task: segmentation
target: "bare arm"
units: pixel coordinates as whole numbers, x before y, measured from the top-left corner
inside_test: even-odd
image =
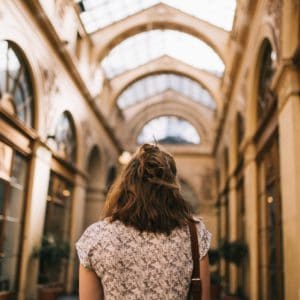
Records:
[[[79,273],[79,299],[82,300],[102,300],[104,299],[103,295],[103,291],[101,282],[94,271],[89,270],[81,265],[80,264]]]
[[[202,285],[202,300],[210,300],[210,275],[209,266],[208,255],[205,255],[200,261],[200,274]]]

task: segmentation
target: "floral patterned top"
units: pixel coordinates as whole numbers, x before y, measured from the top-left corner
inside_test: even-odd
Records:
[[[125,225],[120,221],[110,222],[106,219],[93,224],[88,227],[76,244],[80,264],[89,269],[94,270],[97,275],[101,278],[105,299],[110,300],[114,299],[132,300],[187,299],[192,271],[192,258],[189,231],[188,226],[174,229],[169,236],[162,234],[145,232],[141,232],[134,228]],[[210,246],[211,235],[207,230],[203,222],[201,220],[197,223],[199,246],[200,259],[205,256]]]

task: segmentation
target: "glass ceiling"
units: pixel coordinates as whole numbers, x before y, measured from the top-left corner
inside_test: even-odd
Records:
[[[177,117],[173,116],[161,116],[163,117],[156,118],[147,123],[143,128],[140,133],[137,139],[138,144],[149,143],[157,142],[161,144],[200,144],[200,137],[193,125],[187,121]]]
[[[168,55],[194,67],[208,71],[220,76],[224,73],[224,64],[220,58],[213,49],[199,39],[186,33],[174,30],[151,30],[149,31],[141,32],[125,40],[112,49],[102,62],[102,67],[107,77],[111,79],[111,78],[124,72],[135,68],[164,55]]]
[[[87,32],[90,33],[116,22],[159,3],[164,3],[180,10],[186,13],[203,20],[230,31],[232,27],[236,5],[236,0],[166,0],[86,0],[74,0],[79,4],[81,12],[81,18]]]
[[[199,83],[187,77],[175,74],[161,74],[148,76],[134,83],[127,88],[119,97],[117,102],[119,107],[122,109],[140,102],[168,90],[174,90],[187,97],[194,101],[206,106],[209,108],[214,110],[216,108],[216,104],[214,100],[208,91],[202,87]]]

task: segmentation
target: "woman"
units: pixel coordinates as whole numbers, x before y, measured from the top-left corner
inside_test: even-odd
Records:
[[[196,220],[192,217],[189,209],[180,192],[175,162],[172,156],[154,145],[144,144],[137,152],[125,168],[109,192],[104,209],[104,218],[87,229],[76,244],[80,262],[79,279],[79,286],[80,300],[116,299],[120,300],[133,299],[154,299],[187,299],[193,265],[192,261],[188,222],[196,222],[198,234],[200,259],[200,271],[202,283],[202,300],[209,300],[209,270],[207,252],[209,248],[211,235],[206,229],[201,220]]]

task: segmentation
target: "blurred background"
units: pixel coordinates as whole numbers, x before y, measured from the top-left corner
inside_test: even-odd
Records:
[[[300,0],[294,0],[97,0],[0,0],[0,299],[36,300],[77,299],[78,279],[78,262],[74,244],[87,226],[98,220],[109,188],[138,145],[147,142],[156,142],[164,146],[176,159],[182,193],[197,215],[201,216],[213,235],[211,249],[209,253],[212,277],[212,299],[291,300],[300,299],[300,244],[298,236],[300,223]]]

